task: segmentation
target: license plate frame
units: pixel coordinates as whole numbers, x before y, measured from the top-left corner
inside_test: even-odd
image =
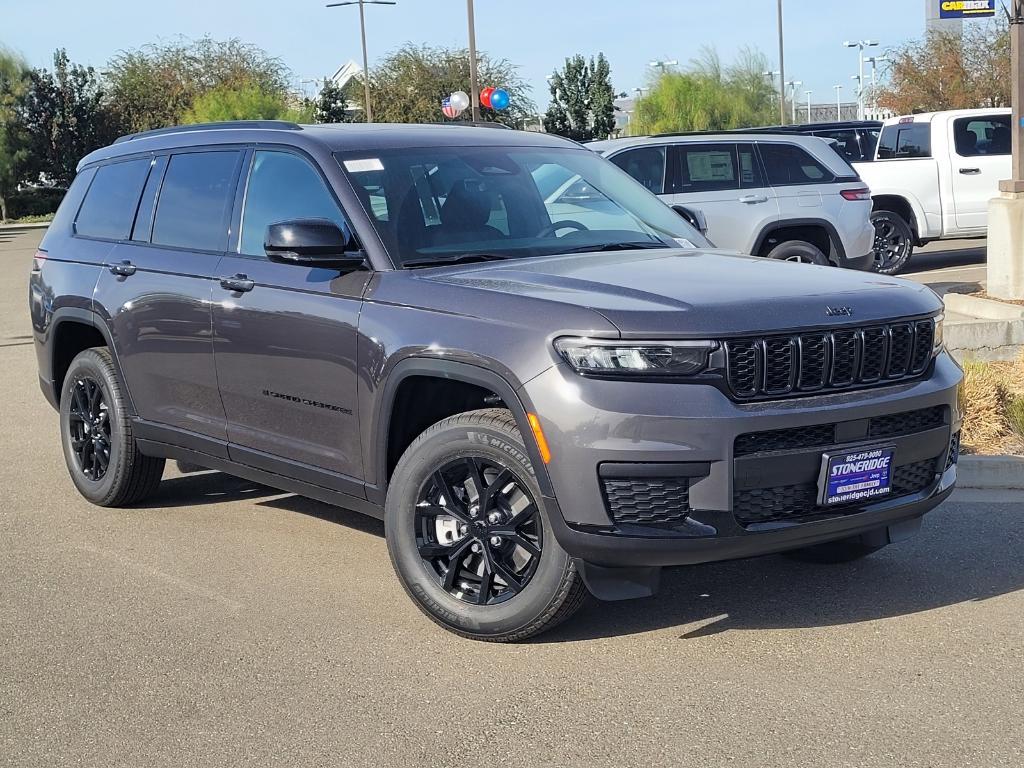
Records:
[[[869,445],[841,451],[831,451],[822,454],[818,486],[818,504],[823,507],[830,507],[853,503],[870,501],[891,496],[896,449],[894,445]]]

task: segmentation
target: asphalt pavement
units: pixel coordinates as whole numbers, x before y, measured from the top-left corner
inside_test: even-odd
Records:
[[[39,394],[26,307],[28,265],[39,234],[0,234],[0,389],[3,393],[0,519],[0,766],[726,766],[1019,766],[1024,763],[1024,510],[1019,496],[983,497],[961,494],[927,517],[922,534],[858,563],[825,568],[772,557],[668,571],[658,597],[629,603],[592,604],[562,627],[525,645],[497,646],[459,639],[428,622],[408,600],[391,571],[379,521],[216,473],[181,476],[169,469],[158,496],[134,510],[95,508],[76,495],[62,461],[55,414]],[[955,268],[962,256],[934,254]]]

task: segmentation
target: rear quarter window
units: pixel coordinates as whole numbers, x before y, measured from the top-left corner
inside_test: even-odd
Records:
[[[801,147],[792,144],[758,143],[769,184],[773,186],[780,186],[804,184],[821,184],[835,182],[835,176],[829,169]]]
[[[930,123],[922,122],[900,123],[884,126],[879,137],[877,156],[879,160],[898,159],[911,159],[930,158],[931,154],[930,137],[931,139]]]
[[[75,233],[80,236],[117,240],[128,239],[144,184],[148,175],[151,161],[147,157],[106,165],[98,168],[75,220]]]

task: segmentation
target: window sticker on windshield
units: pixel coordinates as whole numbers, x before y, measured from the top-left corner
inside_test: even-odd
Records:
[[[692,242],[684,238],[680,238],[676,237],[678,238],[673,238],[678,245],[683,248],[691,249],[695,249],[696,247]]]
[[[377,158],[364,158],[344,161],[344,165],[347,171],[353,173],[375,171],[380,171],[384,170],[382,162]]]

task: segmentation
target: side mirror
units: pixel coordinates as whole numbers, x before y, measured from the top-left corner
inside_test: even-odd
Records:
[[[309,218],[284,221],[269,225],[266,232],[264,250],[269,259],[274,262],[342,270],[358,268],[365,262],[365,256],[359,251],[354,237],[347,227],[340,227],[331,220],[319,218]]]
[[[691,209],[679,204],[671,206],[679,215],[702,234],[706,236],[708,228],[707,220],[703,211]]]

